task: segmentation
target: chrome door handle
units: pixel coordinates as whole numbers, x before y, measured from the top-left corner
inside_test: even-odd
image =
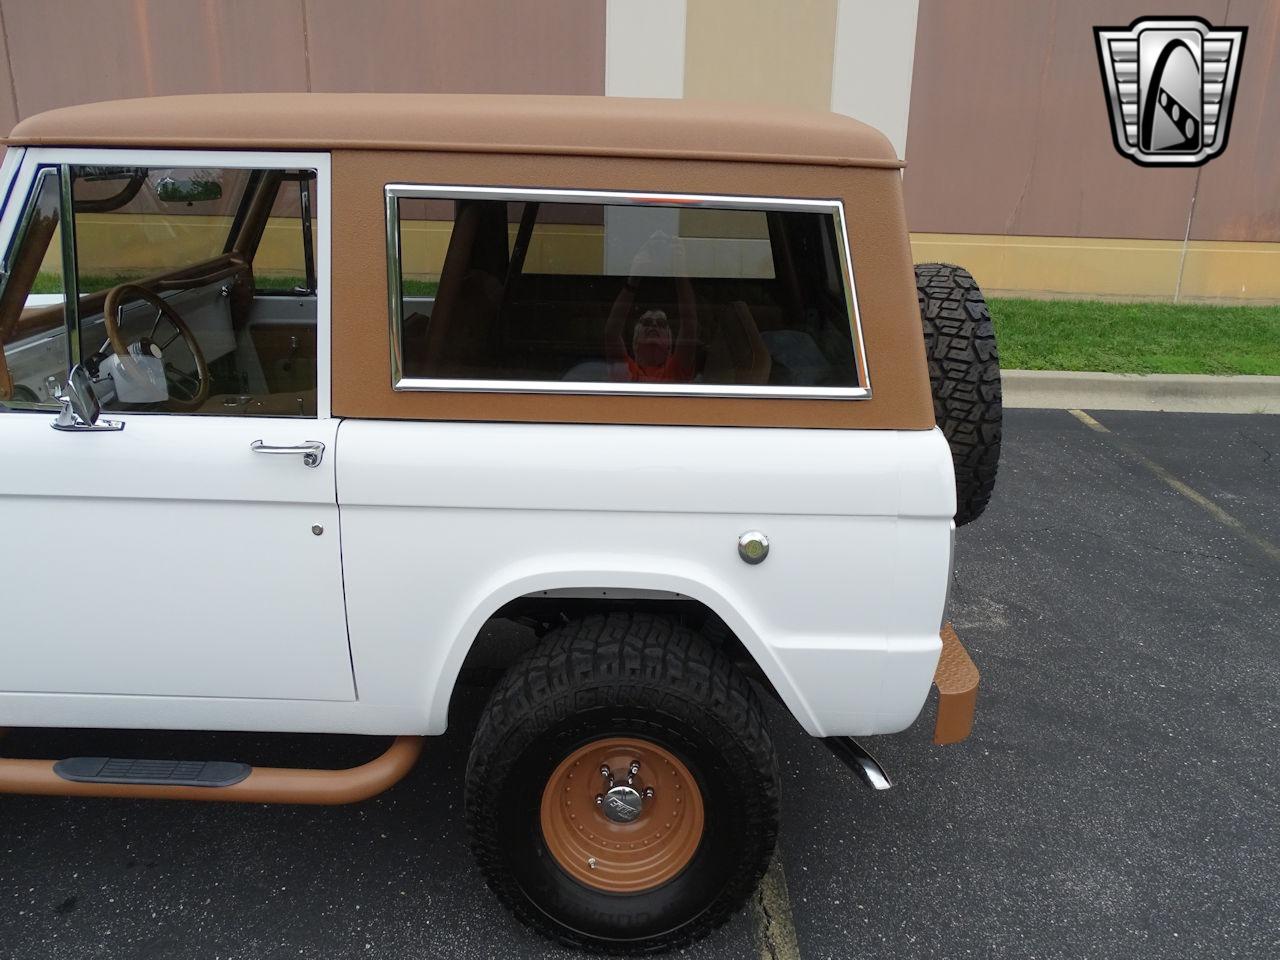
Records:
[[[325,449],[324,443],[317,441],[308,441],[301,444],[277,446],[264,444],[262,440],[254,440],[250,446],[251,452],[278,455],[302,455],[305,467],[317,467],[321,462]]]

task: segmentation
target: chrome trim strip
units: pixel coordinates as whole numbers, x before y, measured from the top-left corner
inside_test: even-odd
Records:
[[[392,385],[394,391],[440,391],[538,394],[645,395],[854,400],[870,399],[872,394],[843,201],[838,199],[815,199],[505,187],[454,186],[394,183],[385,185],[387,259]],[[856,370],[860,383],[858,387],[804,387],[567,381],[487,380],[403,377],[402,351],[402,311],[398,199],[405,198],[463,199],[476,198],[512,201],[556,201],[640,206],[651,205],[716,209],[745,209],[755,211],[800,211],[832,214],[838,221],[837,239],[844,270]]]
[[[3,198],[0,202],[0,209],[8,205],[18,178],[18,169],[26,151],[26,147],[9,147],[4,154],[3,160],[0,164],[0,181],[3,185]]]
[[[3,259],[3,272],[0,276],[0,295],[7,288],[12,257],[17,247],[25,238],[35,211],[35,206],[47,177],[58,175],[58,168],[54,166],[45,166],[37,169],[29,188],[22,213],[13,233],[11,241]]]
[[[402,345],[403,305],[401,268],[401,248],[398,209],[398,194],[393,192],[392,186],[387,186],[385,197],[388,290],[389,302],[392,385],[395,390],[413,388],[402,387]]]
[[[853,326],[852,330],[856,355],[855,361],[861,384],[865,387],[868,399],[871,395],[871,385],[862,330],[860,311],[848,237],[843,201],[837,200],[839,229],[837,233],[837,241],[841,249],[849,300],[848,305],[852,312]]]
[[[64,320],[68,342],[68,371],[81,362],[82,353],[78,327],[78,276],[75,235],[73,197],[71,178],[71,165],[63,162],[60,166],[61,198],[59,220],[63,258]]]
[[[299,181],[299,198],[302,229],[305,277],[304,282],[307,290],[310,294],[315,295],[317,285],[313,223],[314,215],[312,207],[311,189],[312,179],[304,176]]]
[[[456,199],[481,198],[522,202],[526,200],[545,201],[562,199],[567,202],[636,205],[652,204],[666,206],[784,211],[806,209],[816,212],[830,211],[839,205],[839,200],[725,195],[583,190],[560,188],[484,187],[478,186],[394,183],[386,185],[386,193],[394,196]]]
[[[758,386],[697,384],[567,381],[537,381],[428,378],[401,378],[393,384],[395,391],[410,391],[518,393],[547,393],[609,395],[657,394],[671,396],[766,397],[800,399],[865,399],[870,397],[870,391],[861,387],[836,388],[832,387]],[[393,370],[397,363],[393,357]]]
[[[13,253],[25,239],[35,212],[40,194],[48,177],[61,177],[58,166],[50,165],[37,168],[27,193],[22,214],[12,233],[11,241],[3,259],[3,269],[0,273],[0,296],[7,287],[10,279],[9,270]],[[57,401],[42,402],[10,400],[0,401],[0,410],[57,411],[60,405]],[[62,226],[61,197],[59,207],[59,228]],[[42,343],[57,336],[52,334],[37,343]],[[66,307],[64,302],[64,333]],[[4,349],[5,345],[0,343],[0,349]],[[65,235],[65,231],[61,231],[60,236]],[[65,283],[64,279],[64,298],[65,302]],[[24,344],[24,348],[32,344]]]

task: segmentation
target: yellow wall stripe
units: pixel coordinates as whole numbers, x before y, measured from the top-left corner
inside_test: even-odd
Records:
[[[1280,243],[1243,243],[1220,241],[1193,241],[1185,245],[1181,241],[916,233],[911,236],[914,260],[956,263],[969,269],[986,292],[1001,295],[1084,297],[1239,302],[1243,301],[1280,302]]]

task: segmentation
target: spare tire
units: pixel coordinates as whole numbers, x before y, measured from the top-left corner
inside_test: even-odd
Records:
[[[952,451],[957,492],[956,525],[966,524],[983,514],[994,488],[1000,452],[1002,429],[1002,395],[998,353],[993,325],[983,295],[968,270],[954,265],[930,263],[915,265],[916,283],[924,333],[936,424],[941,428]]]

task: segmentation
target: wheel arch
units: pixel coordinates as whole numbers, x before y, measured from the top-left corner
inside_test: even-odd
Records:
[[[436,685],[431,697],[430,730],[443,731],[446,727],[450,704],[457,690],[462,667],[487,622],[509,603],[547,592],[560,595],[603,591],[672,595],[695,602],[722,620],[801,726],[811,735],[820,729],[812,711],[750,615],[731,592],[717,587],[706,578],[672,568],[669,558],[664,558],[663,566],[622,570],[602,567],[585,568],[581,564],[547,567],[533,571],[523,571],[490,581],[464,608],[469,611],[449,634],[450,640],[439,662]]]

